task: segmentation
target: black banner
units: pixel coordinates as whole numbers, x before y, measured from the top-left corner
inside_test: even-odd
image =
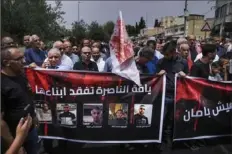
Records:
[[[34,99],[36,106],[36,113],[40,122],[40,138],[61,139],[77,142],[96,143],[137,143],[161,142],[162,133],[163,117],[166,77],[141,76],[141,81],[143,86],[139,87],[132,82],[110,73],[81,72],[73,71],[42,70],[40,69],[34,70],[30,69],[26,69],[26,73],[33,92],[35,94]]]
[[[175,110],[175,119],[174,140],[187,140],[196,139],[217,137],[224,136],[228,136],[232,135],[232,88],[232,82],[218,82],[197,78],[180,78],[178,77],[176,81],[176,87]]]

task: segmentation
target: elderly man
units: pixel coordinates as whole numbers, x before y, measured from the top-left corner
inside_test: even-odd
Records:
[[[44,68],[52,69],[67,70],[72,70],[72,68],[67,65],[62,65],[61,60],[61,54],[60,50],[56,48],[53,48],[49,50],[48,53],[48,60],[47,62],[43,62],[45,63],[41,66]]]
[[[14,41],[11,37],[5,36],[7,37],[3,37],[1,40],[1,47],[4,47],[2,48],[12,46],[14,45]]]
[[[82,70],[93,71],[97,71],[98,73],[98,67],[96,63],[92,61],[91,60],[91,48],[90,48],[86,46],[82,48],[81,51],[81,61],[78,62],[74,64],[73,70]]]
[[[36,126],[37,124],[34,109],[34,105],[30,95],[29,97],[29,92],[27,80],[23,74],[25,61],[23,52],[22,52],[16,47],[11,47],[5,48],[1,50],[1,82],[2,80],[1,89],[1,95],[2,99],[1,106],[1,114],[3,115],[1,121],[1,126],[2,136],[4,140],[7,144],[9,146],[12,144],[16,134],[15,134],[17,126],[22,117],[24,119],[27,114],[30,114],[34,121],[32,126],[24,143],[24,148],[28,154],[37,154],[37,144],[38,138]],[[23,148],[21,148],[20,154],[22,154]]]
[[[73,53],[72,52],[72,46],[70,41],[65,41],[64,43],[64,47],[65,49],[64,50],[66,55],[72,60],[73,64],[74,64],[79,61],[79,57]]]
[[[55,48],[59,49],[59,50],[61,54],[61,63],[60,65],[69,67],[70,69],[73,68],[73,63],[71,59],[66,55],[64,53],[64,44],[60,41],[56,41],[55,43],[54,41],[53,48]],[[43,62],[48,63],[47,65],[49,65],[48,58]]]
[[[92,47],[92,49],[96,47],[97,48],[99,48],[100,54],[104,61],[110,56],[109,53],[109,52],[106,47],[106,44],[102,44],[102,46],[100,42],[96,41],[97,42],[93,42]]]
[[[194,61],[198,53],[196,49],[196,37],[193,35],[189,35],[188,37],[188,41],[190,49],[190,52],[191,60]]]
[[[24,55],[26,59],[26,64],[29,65],[36,65],[40,67],[41,67],[46,57],[44,52],[40,50],[40,38],[36,35],[32,35],[30,39],[31,41],[32,48],[26,49],[25,53],[24,54]]]
[[[104,70],[105,62],[101,56],[99,48],[95,47],[93,48],[92,49],[92,56],[91,60],[97,64],[99,72],[103,72]]]
[[[179,54],[180,50],[180,46],[181,44],[185,44],[189,42],[184,38],[181,37],[181,39],[180,37],[177,41],[177,51]]]

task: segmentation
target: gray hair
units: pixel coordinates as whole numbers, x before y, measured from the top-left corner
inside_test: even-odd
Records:
[[[63,44],[63,42],[59,41],[57,41],[53,43],[53,48],[58,48],[56,47],[60,45],[58,44]]]
[[[48,54],[51,53],[55,53],[53,52],[58,53],[59,53],[61,57],[61,53],[60,50],[56,48],[53,48],[49,50],[48,53]]]
[[[181,39],[180,37],[177,41],[177,45],[180,45],[187,42],[187,39],[181,37]]]

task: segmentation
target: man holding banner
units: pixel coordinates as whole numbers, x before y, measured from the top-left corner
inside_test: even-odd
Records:
[[[165,149],[167,149],[171,150],[172,146],[172,142],[174,117],[174,102],[175,82],[175,75],[177,72],[180,76],[185,77],[188,72],[188,65],[186,60],[178,56],[177,52],[176,51],[176,43],[173,41],[169,41],[171,42],[166,43],[163,48],[163,52],[164,58],[158,61],[157,68],[158,75],[162,75],[166,74],[167,80],[166,89],[165,104],[164,121],[164,125],[163,142],[166,147]]]

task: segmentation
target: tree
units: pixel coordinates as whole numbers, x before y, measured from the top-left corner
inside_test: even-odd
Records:
[[[154,27],[159,27],[159,24],[158,19],[155,19]]]
[[[130,25],[126,25],[126,29],[129,36],[136,36],[137,34],[135,26]]]
[[[137,22],[136,21],[135,28],[136,34],[139,34],[140,33],[140,29]]]
[[[146,24],[144,19],[142,18],[144,17],[141,17],[139,23],[138,28],[139,26],[139,30],[146,28]]]
[[[104,40],[106,41],[110,40],[111,36],[113,33],[114,27],[115,25],[113,21],[110,21],[106,22],[103,26],[103,28],[105,36]]]
[[[7,33],[12,36],[12,35],[16,37],[18,41],[19,40],[22,41],[22,37],[27,34],[37,34],[44,40],[51,40],[56,39],[61,35],[58,33],[63,33],[63,28],[57,23],[63,23],[63,19],[62,16],[65,12],[60,11],[62,4],[60,0],[56,0],[55,2],[56,6],[52,9],[51,5],[47,5],[46,0],[10,0],[2,0],[1,2],[2,20],[2,24],[1,29],[3,33],[2,32],[3,35]]]
[[[76,22],[72,23],[72,31],[71,29],[72,33],[72,36],[76,38],[77,43],[80,43],[82,39],[84,39],[87,35],[86,36],[87,28],[87,24],[83,21],[85,20],[80,20],[79,22],[75,21]]]
[[[104,35],[103,27],[100,25],[99,25],[97,21],[93,21],[88,27],[88,34],[89,38],[90,38],[97,41],[103,41],[105,36]]]

